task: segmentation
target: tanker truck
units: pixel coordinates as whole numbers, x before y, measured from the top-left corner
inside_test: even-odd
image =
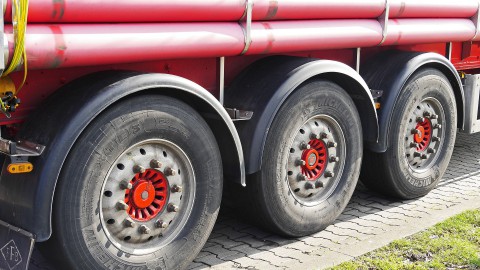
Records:
[[[0,147],[2,166],[0,181],[0,269],[27,269],[33,247],[37,246],[60,269],[185,269],[198,254],[214,226],[223,199],[244,208],[261,226],[280,235],[298,237],[318,232],[333,222],[346,206],[359,180],[370,189],[388,196],[404,199],[421,197],[433,189],[442,178],[451,157],[457,132],[473,133],[480,131],[480,10],[478,0],[178,0],[174,1],[150,0],[2,0],[3,15],[0,24]]]

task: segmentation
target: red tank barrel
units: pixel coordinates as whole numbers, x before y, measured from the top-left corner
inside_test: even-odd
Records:
[[[65,0],[61,1],[43,0],[36,0],[29,3],[28,22],[33,23],[70,23],[137,22],[185,22],[208,21],[238,21],[244,16],[246,5],[246,0],[182,0],[168,1],[146,0]],[[382,14],[385,8],[385,0],[281,0],[276,1],[266,0],[254,0],[253,21],[270,20],[334,19],[350,18],[354,19],[377,18]],[[470,0],[447,0],[443,1],[431,0],[392,0],[390,4],[390,18],[468,18],[474,15],[478,9],[478,2]],[[5,20],[11,23],[11,0],[8,0]]]

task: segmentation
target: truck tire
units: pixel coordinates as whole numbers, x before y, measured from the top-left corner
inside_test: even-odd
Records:
[[[295,237],[311,234],[322,230],[337,218],[346,206],[355,188],[360,171],[362,156],[362,132],[359,116],[349,95],[338,85],[328,81],[318,80],[311,80],[302,85],[286,100],[277,113],[267,136],[262,162],[262,169],[247,184],[247,191],[251,196],[254,207],[249,211],[256,211],[256,217],[261,224],[279,234]]]
[[[404,199],[411,199],[425,195],[436,186],[446,170],[448,164],[452,154],[456,135],[457,117],[457,110],[453,90],[447,78],[440,71],[433,69],[423,69],[416,72],[407,82],[401,92],[396,103],[392,119],[392,125],[389,132],[389,147],[385,153],[376,153],[366,150],[364,163],[362,171],[361,180],[367,187],[381,193]]]
[[[220,153],[215,138],[209,127],[199,114],[186,104],[174,98],[156,95],[141,95],[120,101],[100,114],[83,132],[69,154],[63,167],[55,195],[53,221],[53,236],[44,250],[63,269],[185,269],[196,256],[206,241],[214,225],[220,207],[222,188],[222,170]]]

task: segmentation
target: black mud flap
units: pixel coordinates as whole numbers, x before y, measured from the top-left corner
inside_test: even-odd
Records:
[[[32,252],[35,240],[34,235],[28,232],[8,224],[0,220],[0,270],[27,270]]]

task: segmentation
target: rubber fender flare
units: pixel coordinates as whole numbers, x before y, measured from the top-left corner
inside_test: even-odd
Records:
[[[464,92],[461,80],[457,71],[450,61],[443,56],[435,53],[411,52],[391,50],[380,53],[367,62],[360,72],[363,77],[371,89],[384,91],[379,101],[381,106],[378,111],[379,131],[378,142],[367,142],[366,147],[371,151],[380,153],[384,152],[388,149],[389,145],[387,138],[389,138],[390,128],[392,124],[392,116],[399,95],[404,86],[416,71],[423,68],[434,68],[440,71],[446,76],[453,88],[458,112],[458,128],[463,129],[464,124],[465,106]]]
[[[35,169],[31,174],[4,174],[0,181],[0,219],[31,232],[36,235],[36,242],[47,241],[52,232],[51,218],[55,187],[63,164],[71,148],[81,133],[94,118],[107,108],[116,102],[129,96],[152,92],[176,97],[190,105],[200,113],[212,129],[221,150],[224,166],[224,171],[232,174],[225,177],[245,185],[245,173],[242,148],[239,136],[232,121],[223,107],[215,97],[199,85],[186,79],[172,75],[164,74],[148,74],[133,72],[110,71],[92,74],[75,80],[57,91],[27,120],[19,134],[19,138],[32,141],[46,146],[44,153],[39,157],[31,159]],[[5,172],[6,163],[3,168]]]
[[[376,141],[378,133],[377,118],[374,101],[366,83],[357,72],[350,67],[340,62],[290,56],[271,56],[259,60],[252,64],[239,74],[225,92],[225,106],[254,112],[250,121],[235,121],[241,140],[245,155],[246,173],[253,174],[261,169],[263,152],[267,135],[274,118],[281,105],[301,84],[313,79],[325,79],[336,83],[346,90],[352,98],[361,117],[364,139],[368,141]]]

